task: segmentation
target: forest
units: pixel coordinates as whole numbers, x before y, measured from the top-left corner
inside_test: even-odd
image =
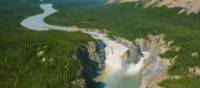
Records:
[[[41,32],[33,31],[29,29],[25,28],[20,25],[20,22],[27,17],[42,12],[39,7],[39,0],[1,0],[0,3],[0,88],[80,88],[85,87],[85,81],[81,75],[82,66],[82,62],[76,58],[76,52],[78,47],[79,49],[80,44],[84,44],[90,41],[94,41],[91,37],[85,34],[77,32],[73,33],[70,33],[58,31],[45,31]]]
[[[157,7],[143,8],[141,4],[135,3],[118,3],[116,4],[103,5],[95,6],[88,6],[80,8],[63,9],[59,12],[47,18],[46,21],[51,24],[70,26],[75,25],[82,28],[94,28],[99,29],[106,30],[110,31],[110,35],[119,36],[128,39],[132,41],[136,39],[136,38],[145,37],[149,34],[157,35],[160,34],[165,34],[166,36],[165,41],[173,41],[172,47],[177,46],[175,47],[180,47],[180,50],[176,51],[173,49],[159,56],[170,59],[176,57],[175,62],[169,69],[168,72],[171,76],[178,76],[182,78],[177,80],[169,79],[164,81],[159,84],[160,85],[167,88],[196,88],[200,86],[199,81],[200,77],[192,74],[188,70],[189,68],[200,67],[200,57],[198,56],[200,53],[200,45],[199,47],[200,41],[200,14],[196,14],[186,15],[185,13],[181,14],[178,14],[179,8],[170,9],[163,7]],[[191,83],[193,85],[187,85]],[[193,54],[197,54],[194,56]]]

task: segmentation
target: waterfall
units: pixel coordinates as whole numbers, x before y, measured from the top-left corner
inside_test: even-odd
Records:
[[[144,60],[150,56],[150,53],[148,52],[142,52],[143,54],[143,56],[137,64],[131,63],[127,71],[127,72],[129,75],[134,74],[135,74],[141,70],[143,68],[144,64],[144,62],[143,64]]]
[[[72,26],[74,27],[57,26],[51,25],[44,22],[44,18],[58,11],[52,7],[52,4],[44,4],[39,6],[45,11],[41,14],[40,14],[33,16],[27,18],[21,22],[21,25],[25,27],[33,30],[42,31],[53,29],[56,30],[60,30],[70,32],[77,32],[77,31],[88,34],[95,39],[100,40],[105,43],[106,47],[105,48],[106,58],[105,63],[105,67],[102,71],[100,75],[97,79],[98,81],[105,82],[108,86],[105,87],[108,88],[115,88],[113,87],[109,87],[110,79],[110,78],[114,77],[118,77],[120,81],[121,80],[123,80],[120,77],[124,76],[128,76],[130,75],[132,76],[136,74],[143,68],[144,64],[145,63],[143,63],[146,58],[148,58],[149,54],[148,52],[142,52],[143,54],[143,56],[138,63],[126,63],[126,61],[128,58],[128,56],[129,48],[107,37],[108,36],[104,33],[96,31],[92,31],[88,29],[83,29],[76,27]],[[128,87],[132,87],[134,86],[130,86]],[[125,81],[121,81],[123,82]],[[132,84],[131,82],[130,84]],[[121,75],[118,75],[119,74]]]

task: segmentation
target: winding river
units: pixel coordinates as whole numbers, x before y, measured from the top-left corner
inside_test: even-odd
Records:
[[[122,64],[124,59],[126,59],[125,56],[126,56],[129,49],[125,46],[109,38],[106,34],[96,31],[90,31],[93,29],[83,29],[73,26],[72,27],[60,26],[51,25],[44,22],[44,18],[48,16],[57,12],[59,12],[52,7],[52,4],[41,4],[40,6],[44,11],[43,13],[32,16],[31,16],[27,18],[21,22],[21,25],[29,29],[35,30],[38,31],[57,30],[65,31],[70,32],[77,32],[77,31],[88,34],[95,39],[96,39],[100,40],[106,44],[105,52],[106,52],[105,68],[102,72],[100,76],[95,80],[103,82],[106,84],[105,88],[138,88],[140,83],[140,80],[138,75],[137,74],[143,66],[143,62],[149,55],[149,53],[147,52],[143,52],[144,56],[141,59],[137,64],[132,63],[125,69],[124,69]]]

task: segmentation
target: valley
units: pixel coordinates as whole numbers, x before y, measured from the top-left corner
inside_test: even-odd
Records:
[[[108,2],[105,0],[68,0],[70,1],[60,0],[56,1],[52,0],[36,1],[38,0],[21,0],[17,1],[7,0],[2,0],[0,3],[0,27],[1,25],[0,34],[0,87],[3,88],[83,88],[158,88],[162,87],[167,88],[198,88],[200,76],[199,70],[200,40],[200,16],[198,13],[198,8],[195,7],[197,3],[193,5],[196,9],[194,13],[192,7],[182,12],[183,8],[169,8],[170,6],[160,6],[159,4],[164,3],[154,0],[142,0],[138,2],[134,0],[120,0],[116,2],[112,0]],[[179,0],[176,3],[182,2]]]

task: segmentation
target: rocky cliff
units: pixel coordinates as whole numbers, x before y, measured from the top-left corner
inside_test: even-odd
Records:
[[[146,51],[150,52],[150,56],[149,58],[145,60],[145,66],[141,71],[142,80],[141,78],[141,84],[140,88],[159,88],[158,83],[163,80],[166,79],[167,75],[167,71],[169,64],[169,60],[160,58],[160,55],[170,49],[169,48],[170,43],[165,42],[164,39],[164,35],[162,34],[160,35],[155,36],[151,35],[147,36],[147,38],[140,38],[135,40],[135,43],[140,47],[142,51]]]
[[[99,75],[99,71],[101,71],[104,67],[104,62],[106,58],[104,47],[105,49],[106,45],[102,42],[100,41],[96,41],[94,42],[90,42],[87,44],[81,44],[77,51],[77,58],[83,62],[83,66],[82,75],[83,77],[86,81],[86,88],[96,88],[97,83],[93,80]]]
[[[146,59],[145,59],[144,63],[145,65],[140,72],[141,77],[141,81],[140,88],[157,88],[159,87],[158,84],[160,82],[163,80],[167,79],[167,71],[168,67],[170,64],[169,60],[165,59],[162,59],[160,56],[160,54],[162,54],[169,50],[170,49],[169,47],[171,43],[169,42],[164,41],[164,37],[166,37],[162,34],[160,35],[149,35],[145,38],[139,38],[132,42],[122,38],[117,38],[117,41],[126,46],[129,47],[130,51],[129,49],[128,61],[131,62],[137,63],[143,55],[142,52],[150,52],[150,56]]]

